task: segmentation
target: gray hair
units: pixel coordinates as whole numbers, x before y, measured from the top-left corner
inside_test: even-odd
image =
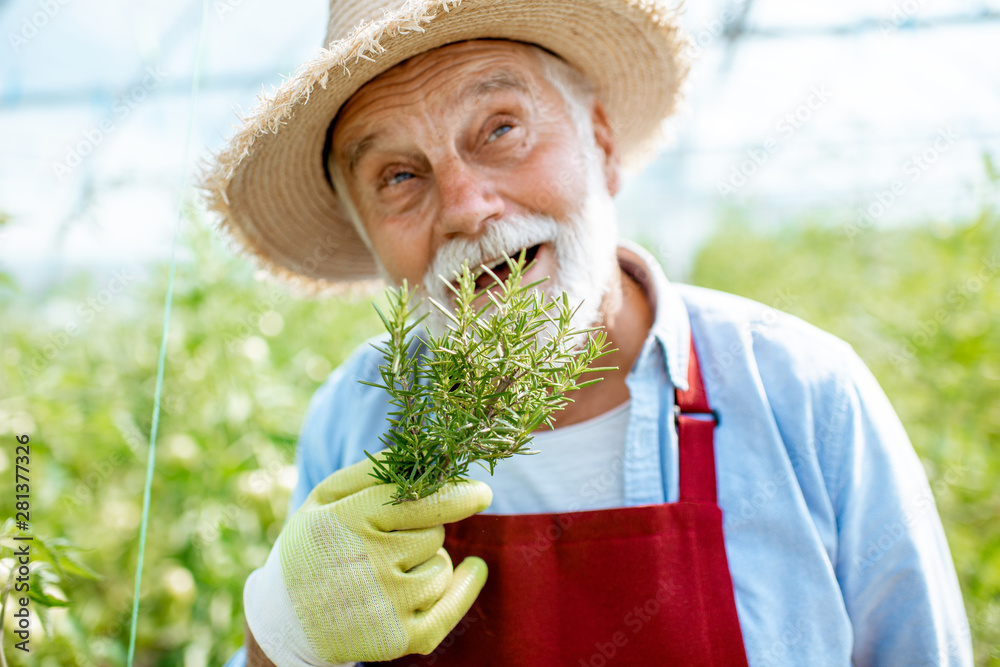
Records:
[[[529,45],[533,54],[540,63],[545,77],[561,95],[567,110],[582,140],[589,145],[593,140],[593,126],[591,116],[591,111],[596,95],[595,87],[588,77],[574,66],[553,53],[533,45]]]

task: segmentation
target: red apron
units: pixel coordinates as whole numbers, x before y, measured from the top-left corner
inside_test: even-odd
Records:
[[[699,419],[685,414],[712,416],[692,343],[688,392],[676,391],[680,486],[678,503],[555,514],[507,515],[477,515],[446,527],[446,546],[455,564],[471,554],[482,557],[489,566],[489,577],[473,608],[430,656],[410,655],[385,664],[416,667],[421,665],[601,667],[605,665],[747,665],[723,538],[721,509],[717,506],[713,436],[716,419]]]

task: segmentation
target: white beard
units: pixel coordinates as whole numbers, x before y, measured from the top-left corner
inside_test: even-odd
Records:
[[[476,239],[455,239],[441,247],[423,279],[423,293],[443,305],[452,306],[454,296],[444,279],[455,280],[466,261],[475,275],[482,264],[494,261],[505,253],[516,260],[521,249],[547,242],[553,250],[557,266],[555,274],[539,286],[549,300],[567,293],[571,307],[579,306],[572,319],[572,329],[584,329],[600,325],[602,321],[602,305],[611,288],[617,284],[617,224],[613,201],[605,186],[592,169],[588,185],[588,195],[581,209],[561,224],[549,216],[518,215],[487,225],[482,235]],[[453,322],[425,300],[423,307],[428,316],[424,324],[433,336],[441,336]]]

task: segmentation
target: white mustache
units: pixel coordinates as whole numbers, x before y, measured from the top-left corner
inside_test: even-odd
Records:
[[[441,247],[424,277],[424,288],[431,292],[436,292],[442,279],[449,283],[460,275],[466,262],[475,276],[482,265],[491,267],[503,259],[504,254],[516,259],[521,249],[552,241],[558,234],[558,223],[550,216],[537,216],[516,215],[488,225],[482,235],[475,239],[454,239]]]

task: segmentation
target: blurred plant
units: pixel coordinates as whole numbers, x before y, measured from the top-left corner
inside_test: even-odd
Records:
[[[369,297],[300,300],[284,287],[258,278],[247,261],[231,256],[210,231],[191,223],[178,270],[169,342],[138,629],[136,665],[221,665],[242,643],[242,586],[249,572],[263,563],[283,521],[291,488],[295,485],[294,446],[309,399],[320,383],[359,344],[380,331]],[[38,534],[58,536],[86,549],[79,559],[102,576],[96,580],[75,579],[62,589],[76,603],[62,614],[54,635],[32,646],[31,656],[8,655],[14,664],[84,667],[124,665],[129,636],[141,506],[166,278],[166,266],[141,272],[99,312],[89,305],[108,284],[105,277],[80,275],[45,292],[16,294],[0,302],[0,439],[10,443],[13,434],[30,434],[32,445],[32,518]],[[0,474],[13,474],[12,448],[0,448]],[[11,494],[0,494],[0,513],[12,514]],[[77,335],[50,342],[72,322]]]
[[[73,578],[98,579],[98,575],[77,560],[75,552],[79,550],[62,538],[46,538],[34,532],[30,533],[28,540],[16,540],[15,536],[24,537],[26,533],[17,529],[13,518],[8,518],[0,530],[0,580],[5,580],[0,602],[0,665],[7,666],[3,642],[4,633],[7,628],[7,609],[12,600],[27,597],[30,601],[29,614],[37,616],[41,625],[47,634],[51,634],[50,613],[52,609],[67,607],[72,603],[64,598],[64,591],[71,586]],[[24,547],[29,551],[29,573],[26,581],[20,581],[20,556]]]

